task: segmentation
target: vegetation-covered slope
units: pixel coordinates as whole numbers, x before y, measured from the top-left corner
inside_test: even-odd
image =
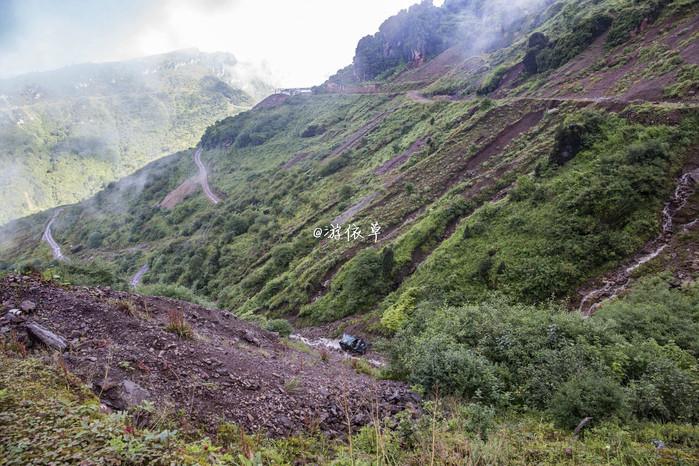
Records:
[[[61,278],[122,286],[147,263],[141,291],[210,301],[248,319],[287,318],[299,327],[327,323],[323,328],[384,337],[393,362],[383,375],[408,380],[427,394],[454,397],[458,402],[411,430],[393,429],[396,464],[425,464],[429,459],[418,454],[438,447],[444,463],[458,464],[480,452],[482,463],[598,462],[605,458],[603,442],[612,442],[617,463],[654,461],[666,454],[649,445],[649,431],[672,444],[674,458],[692,463],[699,408],[696,341],[699,207],[697,81],[699,22],[697,1],[548,1],[513,22],[507,42],[475,56],[458,46],[471,36],[453,40],[416,60],[410,54],[382,62],[382,72],[333,78],[310,95],[274,96],[250,111],[210,125],[199,144],[209,183],[222,202],[214,204],[198,189],[193,149],[169,156],[112,185],[87,201],[13,222],[2,230],[0,251],[7,268],[50,265]],[[521,444],[522,411],[554,423],[557,429],[571,429],[587,415],[594,418],[586,452],[580,457],[564,454],[560,431],[548,424],[524,427],[551,441],[532,452]],[[437,12],[425,4],[386,24],[415,24],[427,10],[439,24],[464,17],[453,1]],[[71,262],[52,264],[50,248],[39,240],[48,220],[55,217],[51,230]],[[587,320],[575,313],[584,296],[596,296],[599,311]],[[488,442],[487,428],[464,422],[496,423],[497,438],[512,450]],[[665,430],[652,422],[672,422]]]
[[[110,182],[130,173],[157,158],[195,143],[205,128],[217,120],[248,108],[271,91],[270,86],[252,75],[245,64],[237,63],[233,56],[222,54],[206,54],[192,50],[124,62],[80,65],[49,72],[30,74],[0,81],[0,158],[5,168],[0,179],[0,193],[4,201],[0,213],[0,223],[61,204],[76,202],[93,194]]]

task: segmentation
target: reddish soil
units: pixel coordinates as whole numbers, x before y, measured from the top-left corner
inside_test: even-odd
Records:
[[[496,137],[482,148],[472,157],[468,161],[463,172],[457,174],[449,180],[445,187],[447,189],[463,179],[476,169],[484,162],[500,152],[515,139],[538,124],[541,120],[546,110],[538,110],[527,114],[519,120],[498,133]]]
[[[194,177],[186,180],[171,192],[161,201],[159,205],[161,208],[172,209],[190,195],[197,191],[199,188],[198,178]]]
[[[401,75],[396,78],[396,82],[417,82],[424,83],[439,78],[445,74],[466,58],[463,51],[464,47],[455,46],[448,49],[432,59],[420,66],[406,70]]]
[[[378,380],[356,372],[341,355],[330,353],[325,361],[317,352],[298,351],[273,334],[259,329],[223,311],[206,309],[189,303],[164,298],[148,297],[102,288],[66,287],[31,276],[7,276],[0,281],[0,300],[3,304],[3,314],[28,299],[37,305],[25,318],[43,326],[69,340],[70,348],[63,356],[66,367],[94,389],[106,405],[123,409],[122,386],[133,383],[163,412],[183,411],[188,422],[214,430],[221,421],[235,422],[249,431],[263,431],[275,436],[307,430],[319,429],[328,435],[342,435],[346,430],[346,405],[354,425],[362,425],[371,421],[372,403],[381,416],[388,416],[406,408],[415,407],[417,399],[402,383]],[[193,339],[181,338],[167,329],[172,311],[181,312],[194,334]],[[0,320],[0,330],[7,331],[8,325],[21,329],[21,324],[7,324],[7,316]],[[123,303],[130,303],[134,312],[127,311]]]
[[[265,109],[274,108],[279,106],[283,104],[290,96],[286,94],[274,94],[267,97],[258,103],[253,109]]]
[[[418,139],[404,152],[394,157],[374,170],[375,175],[385,175],[403,165],[412,155],[420,150],[424,147],[425,143],[424,139]]]
[[[377,115],[364,125],[357,130],[350,136],[339,146],[330,153],[329,157],[338,157],[353,147],[365,136],[381,124],[384,120],[392,111],[388,110]]]

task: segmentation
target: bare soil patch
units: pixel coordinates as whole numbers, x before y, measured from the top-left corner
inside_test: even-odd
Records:
[[[160,202],[159,206],[162,208],[171,209],[180,203],[189,196],[194,193],[199,189],[198,177],[193,177],[186,180],[171,192]]]

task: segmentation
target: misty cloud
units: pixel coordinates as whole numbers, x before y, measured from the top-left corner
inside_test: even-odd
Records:
[[[206,52],[223,51],[233,53],[242,61],[265,64],[282,86],[305,86],[317,84],[352,61],[357,40],[362,36],[374,32],[385,18],[410,5],[417,0],[356,0],[352,2],[321,0],[288,1],[284,0],[105,0],[89,2],[78,0],[7,0],[0,3],[0,78],[27,72],[52,69],[70,64],[119,60],[195,47]]]

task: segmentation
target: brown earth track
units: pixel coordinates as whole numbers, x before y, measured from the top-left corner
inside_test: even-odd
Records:
[[[394,157],[374,170],[374,174],[379,175],[385,175],[401,166],[416,152],[422,149],[425,144],[425,140],[421,138],[412,143],[409,148],[402,153]]]
[[[469,158],[462,171],[451,177],[447,182],[444,191],[462,180],[486,161],[501,151],[516,138],[536,126],[542,119],[546,111],[541,109],[526,114],[516,122],[506,127],[499,133],[473,156]]]
[[[401,383],[377,380],[357,373],[337,355],[330,355],[326,363],[318,355],[293,349],[273,334],[259,329],[223,311],[206,309],[189,303],[163,298],[142,296],[103,288],[67,287],[43,281],[38,277],[8,276],[0,280],[0,298],[4,311],[17,306],[24,300],[30,300],[38,305],[28,318],[71,341],[71,349],[63,355],[66,367],[101,394],[102,401],[119,408],[118,388],[123,381],[130,381],[147,390],[148,397],[161,410],[182,410],[195,423],[213,430],[222,421],[237,423],[249,431],[263,431],[275,436],[313,429],[314,425],[328,435],[342,435],[346,430],[346,414],[343,409],[344,400],[348,399],[353,425],[370,423],[371,404],[378,402],[381,417],[414,405],[417,398]],[[182,339],[167,330],[169,311],[181,311],[196,336],[192,339]],[[136,316],[120,308],[125,301],[133,304]],[[6,324],[0,319],[0,328]]]
[[[387,110],[378,114],[367,123],[357,130],[340,144],[341,145],[336,148],[329,154],[328,158],[338,157],[355,146],[361,139],[382,123],[385,118],[394,110]]]
[[[284,170],[288,170],[302,161],[307,159],[313,155],[307,152],[300,152],[293,156],[293,157],[282,164],[281,167]]]

